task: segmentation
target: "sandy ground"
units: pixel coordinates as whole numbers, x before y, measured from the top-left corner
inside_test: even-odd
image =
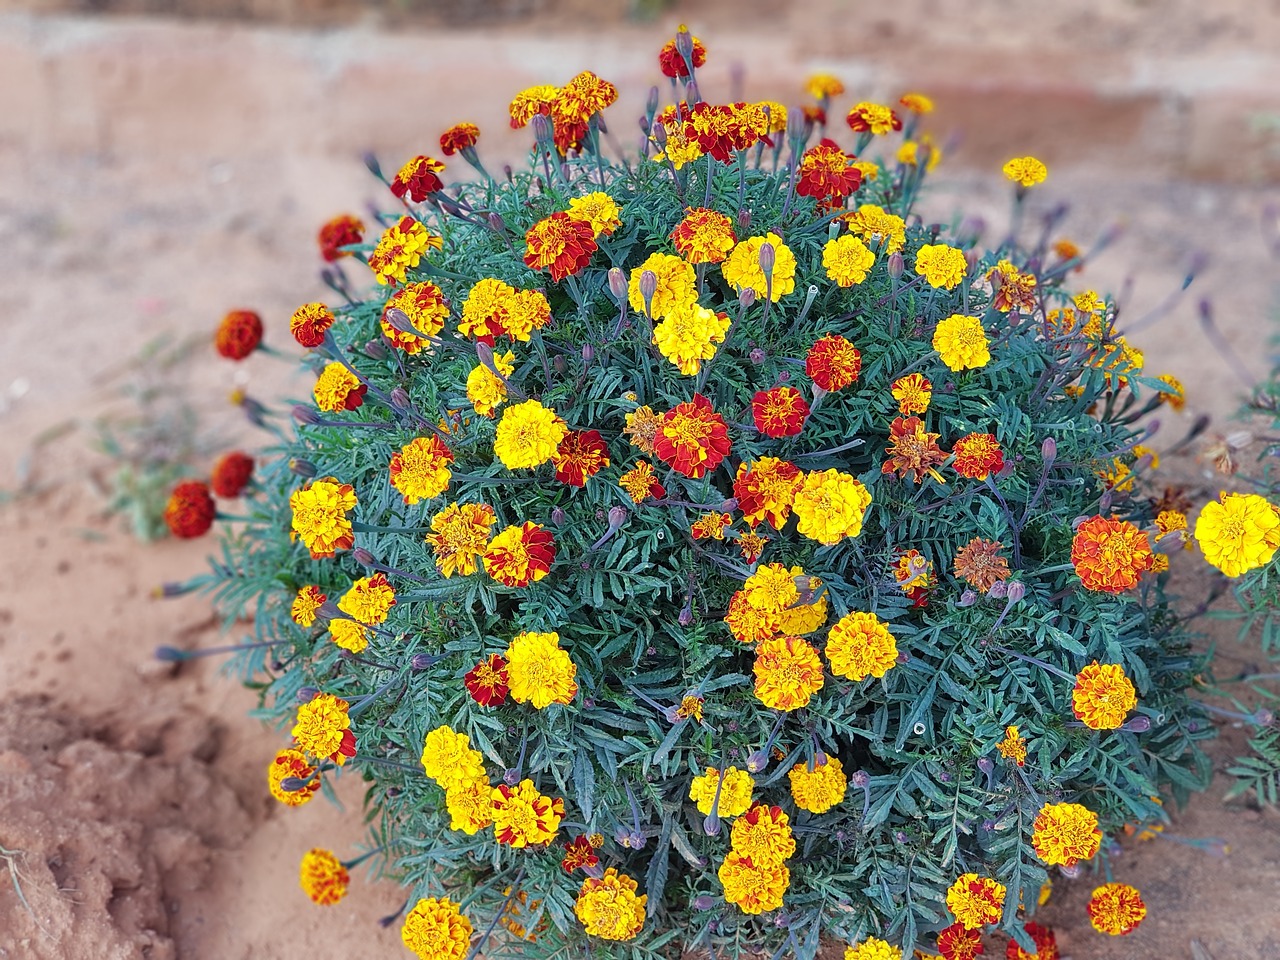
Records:
[[[221,960],[399,955],[398,935],[375,922],[400,906],[399,890],[360,871],[351,896],[336,908],[313,908],[296,885],[296,862],[311,845],[354,855],[362,839],[359,782],[346,780],[341,810],[322,802],[284,811],[265,794],[264,767],[284,736],[247,717],[254,698],[206,661],[171,671],[150,659],[155,645],[214,645],[220,633],[201,597],[153,600],[153,586],[200,570],[213,543],[140,545],[102,511],[106,461],[93,450],[91,422],[105,411],[129,409],[117,392],[139,350],[157,336],[204,337],[229,306],[260,309],[278,345],[295,304],[321,296],[312,236],[323,219],[379,196],[357,158],[371,145],[392,165],[451,121],[474,115],[495,134],[487,161],[515,155],[494,121],[513,88],[566,73],[547,38],[531,40],[526,60],[494,59],[494,75],[479,90],[454,79],[446,103],[389,107],[376,33],[310,35],[203,26],[19,19],[0,20],[0,76],[25,78],[0,89],[0,235],[6,242],[0,277],[0,774],[0,847],[12,851],[25,905],[10,888],[0,861],[0,957]],[[1272,271],[1258,232],[1259,212],[1280,197],[1263,154],[1239,159],[1250,174],[1199,176],[1195,152],[1173,152],[1159,123],[1144,132],[1161,158],[1158,175],[1117,159],[1135,146],[1082,146],[1084,111],[1067,120],[999,125],[942,167],[929,208],[941,219],[960,206],[1002,227],[1008,192],[991,174],[990,157],[1037,150],[1040,136],[1062,151],[1040,205],[1070,201],[1065,233],[1086,243],[1117,223],[1125,234],[1082,281],[1116,293],[1151,372],[1174,372],[1188,384],[1191,411],[1164,422],[1157,446],[1171,446],[1199,411],[1222,417],[1234,409],[1242,381],[1199,335],[1195,300],[1210,297],[1225,334],[1256,373],[1267,365],[1258,344],[1273,302]],[[1060,884],[1047,911],[1069,958],[1280,959],[1279,817],[1239,803],[1224,811],[1222,777],[1177,817],[1168,837],[1130,847],[1116,863],[1116,877],[1144,889],[1152,914],[1137,935],[1112,941],[1092,933],[1082,915],[1091,883]],[[261,355],[235,368],[200,353],[164,389],[200,410],[206,436],[256,443],[225,398],[234,385],[264,399],[307,389],[289,365]],[[831,36],[800,38],[772,70],[787,100],[810,64],[865,69],[893,60],[901,20],[838,48]],[[1162,21],[1156,63],[1230,47],[1241,55],[1221,84],[1251,70],[1275,17],[1241,33],[1226,4],[1221,17],[1200,14],[1205,46],[1191,48]],[[565,36],[563,62],[607,70],[611,43],[623,76],[643,76],[662,29],[630,27],[609,39]],[[393,59],[439,79],[460,63],[449,36],[398,36]],[[1090,5],[1109,51],[1140,4]],[[983,119],[971,87],[957,88],[954,111],[940,110],[939,133]],[[1185,298],[1158,321],[1143,320],[1179,283],[1198,252],[1209,259]],[[1211,748],[1221,770],[1241,744],[1238,730]],[[945,45],[947,20],[938,20],[910,43]],[[1151,96],[1210,96],[1180,74],[1179,86]],[[1231,852],[1214,856],[1185,841],[1224,840]],[[1074,80],[1045,87],[1060,105]],[[1196,480],[1199,468],[1186,460],[1170,468]],[[1228,626],[1217,639],[1238,654]],[[989,25],[993,4],[976,8]]]

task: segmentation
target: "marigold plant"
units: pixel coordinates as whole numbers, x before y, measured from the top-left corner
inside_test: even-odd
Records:
[[[292,331],[322,383],[275,446],[260,452],[215,569],[202,579],[229,618],[251,615],[257,634],[236,661],[284,732],[268,787],[303,800],[338,774],[364,777],[376,857],[410,892],[402,937],[419,956],[561,956],[671,957],[709,946],[717,956],[814,954],[823,938],[842,941],[859,960],[970,948],[994,924],[1032,954],[1038,941],[1025,919],[1050,873],[1108,856],[1103,838],[1204,783],[1209,770],[1196,744],[1211,728],[1185,691],[1201,667],[1163,595],[1168,574],[1152,562],[1158,506],[1143,495],[1142,418],[1170,396],[1121,339],[1105,296],[1079,307],[1067,285],[1071,262],[1048,257],[1039,236],[990,249],[921,217],[917,204],[929,164],[894,159],[933,103],[921,94],[848,108],[847,125],[815,125],[844,87],[828,76],[810,82],[819,107],[703,102],[697,67],[717,54],[683,30],[659,54],[641,151],[615,157],[601,118],[618,91],[593,73],[516,94],[509,113],[531,139],[529,162],[497,180],[478,161],[479,130],[459,123],[440,142],[473,171],[419,155],[384,181],[387,212],[323,241],[333,295],[270,323]],[[191,536],[213,519],[207,502],[183,490],[173,522]],[[1117,461],[1135,476],[1122,490],[1099,473]]]

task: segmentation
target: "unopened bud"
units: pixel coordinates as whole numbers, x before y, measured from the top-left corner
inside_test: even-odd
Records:
[[[509,768],[504,771],[503,778],[503,782],[508,786],[515,786],[521,781],[521,772],[517,769],[513,768]]]
[[[691,625],[694,619],[691,605],[687,604],[681,609],[678,615],[678,622],[680,626],[687,627]]]
[[[357,547],[352,552],[352,556],[357,562],[363,566],[370,567],[376,564],[376,560],[373,554],[365,548]]]
[[[850,781],[851,785],[858,789],[865,789],[869,786],[870,778],[868,774],[863,770],[856,770],[850,777]]]
[[[1003,480],[1013,475],[1015,471],[1015,462],[1011,459],[1004,462],[1000,470],[995,473],[994,478],[998,480]]]
[[[1099,502],[1099,514],[1104,515],[1109,513],[1112,503],[1112,490],[1108,489],[1101,496]]]
[[[680,24],[676,33],[675,42],[676,51],[686,60],[692,60],[694,48],[692,36],[685,24]]]
[[[1056,447],[1056,441],[1051,437],[1047,437],[1042,443],[1041,448],[1044,467],[1046,471],[1051,468],[1056,459],[1057,448]]]
[[[1021,602],[1024,598],[1026,589],[1024,584],[1020,581],[1015,580],[1008,582],[1006,592],[1008,600],[1012,603]]]
[[[614,298],[620,303],[626,300],[628,293],[628,286],[626,277],[622,270],[617,267],[613,267],[608,272],[608,282],[610,291]]]
[[[685,97],[686,95],[686,102],[692,105],[699,103],[702,99],[696,81],[690,78],[686,86]]]
[[[475,345],[475,350],[480,363],[487,368],[494,368],[493,352],[493,348],[488,344],[482,341],[478,341]]]
[[[285,777],[280,782],[280,788],[285,792],[295,792],[306,788],[310,782],[308,778],[290,777]]]
[[[296,475],[301,477],[308,478],[315,477],[318,471],[314,463],[308,460],[300,458],[291,458],[288,463],[289,470]]]
[[[320,692],[318,688],[311,686],[304,686],[299,688],[295,695],[297,702],[302,703],[307,703],[314,699]]]
[[[1005,581],[997,581],[989,588],[988,595],[994,599],[1005,599],[1007,595],[1008,586]]]
[[[371,152],[366,152],[363,156],[363,161],[368,170],[377,178],[382,179],[383,175],[378,161],[375,155]]]
[[[720,833],[721,827],[721,819],[717,811],[713,810],[713,812],[704,819],[703,826],[703,832],[708,836],[716,836]]]
[[[367,342],[362,349],[365,355],[375,360],[386,360],[390,355],[385,344],[381,339],[374,339]]]
[[[506,228],[505,222],[501,215],[496,212],[490,212],[487,218],[489,226],[496,232],[505,232]]]
[[[768,759],[764,751],[757,750],[751,753],[745,761],[748,771],[752,773],[759,773],[766,769],[768,765]]]
[[[668,135],[665,126],[659,122],[654,122],[652,129],[652,135],[653,139],[660,149],[665,149],[668,139]]]
[[[293,407],[292,412],[294,419],[303,424],[314,425],[320,423],[321,419],[315,411],[304,405],[297,405]]]
[[[318,617],[325,620],[344,619],[345,616],[333,600],[326,600],[316,611]]]
[[[977,593],[971,589],[965,589],[957,602],[957,607],[963,608],[971,606],[977,601]]]
[[[552,361],[552,367],[557,374],[564,374],[568,368],[568,362],[564,356],[560,355],[556,355]]]
[[[660,100],[660,92],[658,86],[652,85],[649,91],[646,103],[646,113],[652,117],[657,111]]]
[[[544,114],[535,114],[532,118],[530,124],[533,130],[535,136],[539,142],[544,142],[548,141],[552,138],[553,134],[552,126],[550,121]]]
[[[629,515],[628,509],[620,505],[616,505],[608,510],[608,520],[610,529],[616,529],[622,526],[626,521]]]
[[[971,247],[964,252],[965,259],[967,266],[967,271],[971,273],[974,269],[979,260],[980,256],[979,251],[975,248]]]
[[[581,356],[584,363],[589,365],[594,360],[594,348],[592,344],[588,343],[582,346],[581,352]]]
[[[561,526],[564,524],[566,517],[565,511],[561,507],[557,506],[552,509],[550,518],[553,525],[557,526]]]
[[[767,277],[771,277],[773,272],[776,260],[776,252],[772,243],[767,242],[761,245],[759,252],[759,264],[762,271]]]
[[[430,668],[435,663],[439,661],[440,657],[424,653],[418,653],[411,658],[410,665],[412,670],[416,672],[420,672]]]
[[[721,512],[731,512],[737,509],[739,505],[738,499],[736,498],[730,498],[723,501],[720,508]]]
[[[390,392],[389,397],[390,402],[396,407],[400,409],[406,409],[412,404],[408,393],[403,387],[397,386]]]
[[[513,180],[513,167],[509,164],[503,164],[503,172],[505,177],[509,182]]]
[[[188,583],[170,582],[166,582],[157,587],[153,591],[153,595],[157,598],[169,598],[181,596],[194,590],[194,586]]]
[[[739,209],[737,217],[737,224],[739,235],[744,234],[748,232],[751,224],[752,216],[750,210],[746,208]]]
[[[654,271],[646,269],[641,274],[638,285],[645,307],[645,311],[647,315],[651,315],[652,301],[657,289],[657,277]]]
[[[900,279],[904,272],[905,266],[904,259],[900,252],[895,251],[889,255],[887,263],[887,269],[890,277],[894,280]]]
[[[977,767],[985,774],[990,775],[994,769],[994,765],[992,760],[986,757],[981,757],[977,762]]]
[[[739,295],[739,303],[741,307],[746,308],[750,307],[756,301],[756,293],[754,289],[750,287],[745,287]]]
[[[717,904],[717,899],[707,895],[700,895],[693,900],[693,907],[695,910],[702,911],[713,909]]]
[[[765,351],[758,347],[751,350],[749,354],[749,358],[750,362],[756,365],[764,364],[766,357]]]
[[[1065,865],[1060,867],[1060,871],[1065,878],[1070,879],[1078,878],[1082,872],[1082,867],[1078,864],[1074,864],[1067,866]]]
[[[1140,715],[1131,719],[1122,725],[1121,729],[1127,732],[1136,733],[1143,733],[1149,731],[1152,725],[1150,718],[1144,715]]]

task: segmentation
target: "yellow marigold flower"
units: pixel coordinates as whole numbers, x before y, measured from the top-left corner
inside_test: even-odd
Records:
[[[764,236],[756,236],[740,241],[733,249],[721,267],[724,279],[739,293],[748,288],[753,290],[758,300],[770,297],[774,303],[793,291],[796,261],[792,252],[775,233],[771,232]],[[771,278],[766,276],[760,264],[760,250],[767,243],[773,247],[775,260]]]
[[[1155,554],[1152,559],[1150,568],[1150,572],[1157,574],[1167,572],[1170,568],[1170,561],[1168,556],[1164,554]]]
[[[1099,932],[1114,936],[1125,935],[1135,930],[1146,916],[1147,908],[1138,890],[1128,884],[1108,883],[1094,889],[1087,908],[1092,926]]]
[[[654,327],[653,339],[663,356],[679,368],[682,374],[695,376],[700,370],[702,361],[711,359],[716,353],[715,345],[723,342],[730,324],[729,317],[701,306],[695,301],[689,301],[669,309],[665,319]]]
[[[1085,313],[1105,313],[1107,305],[1105,300],[1098,295],[1095,290],[1085,290],[1073,298],[1076,309]]]
[[[850,475],[833,469],[807,473],[803,485],[795,496],[793,509],[799,520],[797,533],[828,546],[836,544],[844,537],[854,538],[860,535],[865,511],[872,501],[872,497],[863,484]]]
[[[486,777],[479,777],[451,787],[446,792],[446,806],[451,818],[450,829],[459,830],[469,835],[473,835],[493,823],[493,802],[491,785]]]
[[[900,412],[903,416],[922,415],[927,411],[931,401],[932,383],[920,373],[912,373],[895,380],[891,386],[891,394],[898,403]]]
[[[732,850],[726,857],[717,874],[724,888],[726,901],[734,904],[745,913],[754,915],[780,908],[790,881],[789,869],[782,863],[766,866],[758,866],[749,858]]]
[[[934,104],[931,98],[923,94],[917,93],[907,93],[900,98],[899,103],[904,107],[912,112],[922,115],[933,112],[934,108]]]
[[[732,518],[729,514],[717,512],[708,512],[699,515],[697,519],[691,524],[691,534],[695,540],[708,539],[723,541],[725,537],[725,527],[732,523]]]
[[[798,600],[800,595],[795,578],[804,576],[803,569],[795,565],[789,569],[778,563],[771,563],[760,566],[745,582],[742,592],[751,605],[761,610],[779,615]]]
[[[1186,514],[1173,508],[1159,511],[1155,521],[1158,532],[1154,540],[1159,542],[1171,536],[1184,542],[1184,547],[1189,550],[1191,545],[1187,536],[1188,522]]]
[[[519,703],[531,702],[535,708],[542,709],[553,703],[569,704],[577,693],[576,667],[567,653],[559,647],[559,636],[556,631],[542,633],[522,632],[513,637],[505,653],[511,697]]]
[[[450,466],[454,455],[436,435],[413,439],[392,456],[389,466],[389,482],[402,496],[405,503],[410,505],[439,496],[447,489],[452,476]]]
[[[361,623],[370,625],[384,623],[391,607],[396,604],[396,594],[383,573],[377,573],[372,576],[356,580],[336,605],[339,609]]]
[[[334,412],[355,409],[361,405],[364,393],[363,384],[343,363],[331,362],[326,365],[313,387],[313,396],[319,409],[326,412]]]
[[[896,157],[899,163],[908,166],[918,166],[920,162],[921,149],[926,154],[925,168],[926,172],[932,172],[942,160],[942,151],[927,133],[922,135],[920,141],[906,141],[899,147]]]
[[[1073,714],[1088,727],[1095,730],[1116,729],[1123,724],[1128,713],[1136,707],[1137,699],[1134,685],[1125,675],[1121,666],[1113,664],[1100,664],[1096,660],[1082,669],[1077,677],[1072,696]]]
[[[1219,501],[1206,504],[1197,520],[1194,535],[1208,563],[1233,578],[1270,562],[1280,546],[1280,518],[1275,507],[1262,497],[1254,494],[1240,494],[1223,492]]]
[[[917,253],[915,263],[915,272],[924,277],[932,287],[950,290],[957,286],[967,273],[967,263],[963,251],[945,244],[926,244],[921,246]]]
[[[1002,916],[1006,890],[1005,886],[990,878],[982,877],[975,873],[962,874],[951,886],[946,893],[947,907],[965,929],[976,930],[986,925],[998,923]]]
[[[686,695],[682,699],[680,704],[676,711],[676,716],[680,719],[692,719],[701,722],[703,718],[703,713],[705,702],[703,697],[695,695]]]
[[[431,282],[408,283],[390,296],[384,308],[379,322],[381,332],[393,345],[413,356],[431,345],[427,338],[439,336],[449,315],[449,307],[442,290]],[[421,332],[421,336],[398,329],[389,322],[388,312],[393,309],[399,310],[407,316],[414,329]]]
[[[612,941],[632,940],[642,929],[646,914],[647,895],[637,895],[637,881],[610,866],[600,879],[589,877],[584,880],[573,909],[588,934]]]
[[[841,80],[833,74],[827,73],[818,73],[812,75],[805,81],[804,89],[809,95],[818,100],[827,99],[845,93],[845,88]]]
[[[833,626],[828,636],[826,654],[834,673],[855,681],[861,681],[869,676],[879,678],[896,665],[898,656],[896,640],[888,628],[874,613],[855,611],[845,616]]]
[[[509,108],[511,127],[516,130],[525,127],[534,115],[541,114],[548,115],[561,90],[555,86],[543,84],[534,86],[521,91],[511,102]]]
[[[430,234],[424,225],[410,217],[406,216],[385,231],[369,257],[368,263],[379,284],[399,284],[405,281],[408,269],[416,268],[428,248],[442,249],[443,243],[442,238]]]
[[[1078,862],[1090,860],[1099,850],[1102,836],[1096,814],[1078,803],[1045,803],[1034,820],[1032,846],[1042,861],[1049,865],[1073,866]]]
[[[778,635],[781,631],[781,614],[778,610],[763,609],[752,604],[749,599],[745,590],[739,590],[733,594],[724,620],[736,640],[742,643],[754,645],[761,641]]]
[[[656,321],[664,319],[675,310],[697,300],[696,275],[693,266],[679,257],[655,251],[641,264],[632,269],[628,287],[628,299],[632,309],[642,313],[647,312]],[[656,279],[656,289],[647,306],[640,288],[641,278],[646,271],[653,273]]]
[[[654,456],[654,442],[662,416],[646,405],[639,408],[633,412],[626,414],[626,425],[623,430],[623,434],[629,437],[631,444],[647,455]]]
[[[401,930],[402,940],[406,947],[422,960],[462,960],[468,955],[473,928],[468,918],[460,913],[460,907],[447,897],[420,899],[406,917]]]
[[[318,610],[327,601],[327,596],[314,585],[301,587],[292,603],[291,608],[291,617],[296,624],[308,628],[314,624]]]
[[[349,703],[327,693],[317,693],[311,700],[298,707],[296,722],[291,734],[298,746],[306,755],[317,758],[334,758],[339,764],[346,762],[335,757],[354,755],[354,740],[350,730]],[[349,745],[353,748],[348,755],[339,752]]]
[[[1048,173],[1046,165],[1035,157],[1027,156],[1010,159],[1003,165],[1002,171],[1008,180],[1015,182],[1022,188],[1027,188],[1044,182]]]
[[[761,101],[754,105],[759,109],[766,111],[768,119],[768,125],[767,132],[773,134],[786,132],[788,113],[786,105],[776,101]]]
[[[449,504],[431,520],[431,532],[424,539],[434,549],[436,567],[446,579],[454,574],[471,575],[478,570],[478,559],[485,552],[496,517],[492,508],[484,503]]]
[[[469,373],[466,383],[467,396],[476,412],[483,416],[492,418],[499,406],[506,402],[508,394],[504,378],[510,378],[514,371],[514,353],[509,351],[504,354],[493,353],[493,363],[501,378],[483,364],[479,364]]]
[[[713,767],[707,767],[704,775],[694,778],[690,783],[689,798],[696,803],[698,810],[705,815],[710,815],[719,788],[719,801],[716,809],[719,816],[726,819],[739,816],[750,808],[754,789],[754,780],[749,773],[731,765],[724,771],[723,786],[720,786],[720,771]]]
[[[645,460],[637,461],[636,466],[622,475],[619,479],[619,484],[628,494],[634,503],[640,504],[649,497],[660,498],[665,495],[665,488],[657,481],[652,464]]]
[[[830,240],[824,245],[822,262],[829,278],[843,288],[862,283],[875,260],[874,255],[858,237],[846,234]]]
[[[535,290],[519,290],[506,302],[505,332],[516,341],[529,342],[533,331],[541,329],[551,322],[551,312],[549,303],[542,292]]]
[[[329,621],[329,630],[335,645],[357,654],[362,652],[368,647],[368,631],[366,625],[350,619],[336,618]]]
[[[469,746],[469,736],[455,731],[447,725],[440,725],[426,734],[420,760],[426,775],[446,791],[458,788],[474,781],[486,778],[482,754]]]
[[[1024,767],[1027,754],[1027,741],[1020,735],[1018,726],[1012,725],[1006,727],[1005,738],[997,744],[997,748],[1002,758]]]
[[[304,855],[300,868],[300,885],[309,898],[318,905],[333,905],[341,901],[346,895],[350,879],[348,871],[331,851],[315,848]]]
[[[882,207],[872,204],[862,204],[856,212],[845,215],[850,231],[860,236],[873,248],[883,244],[885,254],[899,252],[905,244],[905,222],[902,218],[887,212]]]
[[[554,459],[558,446],[568,432],[567,424],[552,409],[545,407],[537,400],[532,399],[506,408],[497,428],[494,447],[496,455],[508,469],[533,468]]]
[[[571,218],[588,222],[598,238],[601,234],[610,235],[621,224],[618,205],[608,193],[597,191],[582,196],[570,199],[568,213]]]
[[[780,632],[790,635],[802,636],[813,633],[825,625],[829,612],[829,603],[827,593],[822,588],[822,580],[817,577],[809,577],[807,589],[794,604],[779,612]]]
[[[1164,374],[1155,378],[1168,388],[1159,390],[1162,399],[1176,411],[1181,411],[1185,405],[1185,390],[1180,380],[1170,374]]]
[[[663,113],[659,113],[658,118],[666,134],[666,143],[664,149],[655,154],[653,159],[657,162],[669,161],[675,170],[680,170],[685,164],[693,162],[702,156],[704,152],[698,139],[687,134],[684,120],[673,115],[665,118]]]
[[[731,829],[731,845],[734,852],[750,859],[756,866],[779,865],[794,854],[796,846],[788,816],[780,807],[757,803],[735,821]]]
[[[524,779],[514,788],[502,783],[492,789],[494,831],[497,842],[519,849],[528,846],[539,846],[548,844],[554,839],[563,816],[563,801],[545,796],[538,791],[530,779]]]
[[[472,285],[462,305],[461,316],[458,329],[461,334],[491,343],[495,337],[507,331],[507,315],[516,295],[516,290],[508,284],[495,278],[482,278]]]
[[[815,759],[813,771],[809,769],[806,762],[797,763],[789,772],[792,796],[798,808],[817,814],[824,813],[844,799],[848,784],[839,758],[825,754]]]
[[[846,119],[851,129],[856,132],[883,135],[902,129],[902,123],[893,110],[886,105],[864,101],[857,104],[850,110]]]
[[[316,775],[316,768],[308,763],[305,755],[299,750],[287,748],[278,751],[268,768],[268,787],[271,794],[277,801],[290,807],[301,806],[312,798],[320,786],[320,779]],[[302,781],[304,785],[294,790],[285,790],[282,785],[287,778]]]
[[[989,342],[978,317],[954,314],[939,322],[935,330],[932,342],[933,348],[938,351],[943,362],[954,372],[966,369],[980,369],[990,362]]]
[[[757,698],[771,709],[790,711],[807,705],[814,693],[821,689],[824,681],[821,662],[815,649],[801,637],[783,636],[763,641],[758,646],[753,670],[755,677],[754,691]]]
[[[858,160],[849,165],[858,170],[862,175],[864,182],[875,182],[878,178],[880,172],[880,168],[875,162],[867,160]]]
[[[843,960],[901,960],[901,951],[883,940],[875,937],[870,937],[854,945],[850,945],[846,947]]]

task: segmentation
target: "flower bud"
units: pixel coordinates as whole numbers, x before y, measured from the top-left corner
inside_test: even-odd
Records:
[[[689,627],[693,622],[693,613],[691,605],[687,603],[681,610],[678,615],[678,622],[681,627]]]
[[[373,175],[379,179],[383,179],[383,175],[378,161],[375,155],[371,152],[366,152],[363,156],[363,161],[366,167]]]
[[[977,767],[985,774],[990,775],[994,769],[994,765],[992,759],[985,757],[981,757],[977,762]]]
[[[1069,866],[1061,866],[1060,871],[1065,878],[1070,879],[1076,879],[1082,874],[1082,868],[1080,864],[1074,864]]]
[[[708,836],[715,836],[719,835],[721,828],[721,819],[717,811],[713,809],[712,813],[705,818],[703,824],[703,832]]]
[[[478,340],[475,346],[475,350],[480,363],[487,368],[493,368],[494,364],[493,357],[493,348],[488,344]]]
[[[764,364],[766,357],[765,351],[758,347],[751,350],[749,354],[749,358],[750,362],[756,365]]]
[[[410,665],[412,670],[416,672],[420,672],[430,668],[435,663],[439,661],[440,657],[429,654],[422,653],[418,653],[411,658]]]
[[[503,774],[503,782],[508,786],[515,786],[521,781],[521,772],[515,768],[507,768]]]
[[[868,774],[863,770],[856,770],[850,777],[850,784],[858,789],[865,789],[869,786],[870,778]]]
[[[311,686],[304,686],[299,688],[295,695],[297,702],[301,703],[305,703],[309,702],[317,696],[320,692],[318,688]]]
[[[505,221],[499,213],[495,212],[490,212],[487,217],[489,226],[496,232],[505,232],[506,228]]]
[[[746,234],[749,230],[752,218],[750,210],[746,208],[739,209],[737,217],[737,225],[739,234]]]
[[[649,91],[646,103],[646,111],[649,116],[653,116],[657,112],[660,100],[660,92],[658,86],[652,85]]]
[[[656,272],[646,269],[641,274],[638,286],[645,306],[646,315],[651,315],[652,299],[656,293],[657,283]]]
[[[677,53],[687,61],[692,61],[694,49],[693,39],[686,24],[680,24],[677,31],[675,39],[675,45]]]
[[[1014,580],[1007,583],[1007,598],[1012,603],[1017,603],[1022,601],[1025,595],[1026,587],[1021,581]]]
[[[1044,467],[1046,471],[1051,468],[1056,459],[1057,448],[1056,447],[1056,441],[1051,437],[1047,437],[1042,443],[1041,448]]]
[[[400,332],[416,336],[422,335],[413,324],[409,316],[401,309],[393,307],[385,311],[384,317],[389,325]]]
[[[552,509],[550,517],[552,524],[556,526],[561,526],[565,523],[566,515],[564,511],[561,507],[557,506]]]
[[[540,143],[544,143],[552,139],[553,133],[551,122],[544,114],[535,114],[531,119],[530,124],[536,138]]]
[[[308,460],[300,458],[291,458],[288,462],[289,470],[294,474],[301,477],[308,478],[315,477],[318,471],[314,463]]]
[[[761,245],[759,253],[759,264],[762,271],[767,277],[771,277],[773,272],[776,260],[776,252],[772,243],[768,242]]]
[[[754,289],[750,287],[746,287],[741,292],[738,299],[741,307],[746,308],[750,307],[756,301],[756,294]]]
[[[1005,599],[1007,595],[1008,586],[1005,581],[998,581],[992,584],[987,594],[993,599]]]
[[[383,340],[379,339],[368,340],[362,349],[365,355],[375,360],[386,360],[390,355]]]
[[[965,260],[967,265],[967,272],[972,273],[980,257],[979,251],[972,247],[964,251]]]
[[[610,529],[617,529],[627,520],[629,513],[627,509],[620,505],[616,505],[608,510],[608,520]]]
[[[730,498],[723,501],[720,508],[721,512],[731,512],[738,509],[739,503],[738,498]]]
[[[286,777],[280,781],[280,787],[283,792],[295,792],[306,788],[309,783],[308,779],[296,777]]]
[[[568,368],[568,362],[563,355],[558,355],[553,358],[552,365],[555,372],[559,374],[564,374]]]
[[[1012,476],[1015,471],[1015,462],[1011,459],[1005,461],[1001,469],[994,474],[994,479],[999,480],[1003,480]]]
[[[626,301],[628,294],[628,286],[626,277],[622,270],[617,267],[613,267],[608,272],[608,282],[610,291],[616,301],[622,303]]]
[[[1149,731],[1152,725],[1150,718],[1144,715],[1139,715],[1126,722],[1122,725],[1121,729],[1127,732],[1136,733],[1143,733]]]
[[[506,179],[510,182],[513,180],[513,167],[509,164],[503,164],[503,172]]]
[[[169,598],[181,596],[194,590],[196,588],[188,583],[170,582],[166,582],[153,589],[153,596],[157,598]]]
[[[594,348],[592,344],[588,343],[582,346],[581,351],[581,356],[584,363],[589,365],[593,362],[594,356]]]
[[[337,606],[333,600],[327,600],[317,611],[317,617],[325,620],[342,619],[347,617]]]
[[[366,549],[361,547],[357,547],[352,552],[352,556],[357,562],[363,566],[369,567],[375,565],[377,561],[371,552]]]
[[[717,899],[707,895],[700,895],[693,900],[693,907],[695,910],[702,911],[713,909],[717,904]]]
[[[665,149],[668,138],[667,132],[665,126],[661,123],[655,122],[652,127],[652,136],[660,149]]]
[[[698,86],[695,80],[691,77],[686,86],[686,102],[692,106],[702,100]]]
[[[889,255],[887,263],[887,268],[889,276],[895,281],[901,278],[904,272],[905,266],[904,260],[900,252],[895,251]]]
[[[635,850],[642,850],[646,845],[646,839],[642,833],[634,830],[628,834],[628,839],[627,846]]]
[[[397,386],[390,392],[389,397],[391,403],[396,407],[400,409],[406,409],[411,405],[411,401],[407,392],[403,387]]]
[[[1105,515],[1109,513],[1111,508],[1113,496],[1113,491],[1109,489],[1104,491],[1100,498],[1098,511],[1100,515]]]
[[[746,760],[746,766],[749,772],[753,773],[759,773],[766,769],[768,765],[768,759],[764,751],[757,750],[751,753]]]
[[[294,419],[303,424],[312,425],[320,423],[321,419],[317,412],[304,405],[297,405],[293,407],[292,412]]]
[[[977,601],[977,593],[971,589],[965,589],[962,593],[956,604],[957,607],[963,608],[971,606]]]

